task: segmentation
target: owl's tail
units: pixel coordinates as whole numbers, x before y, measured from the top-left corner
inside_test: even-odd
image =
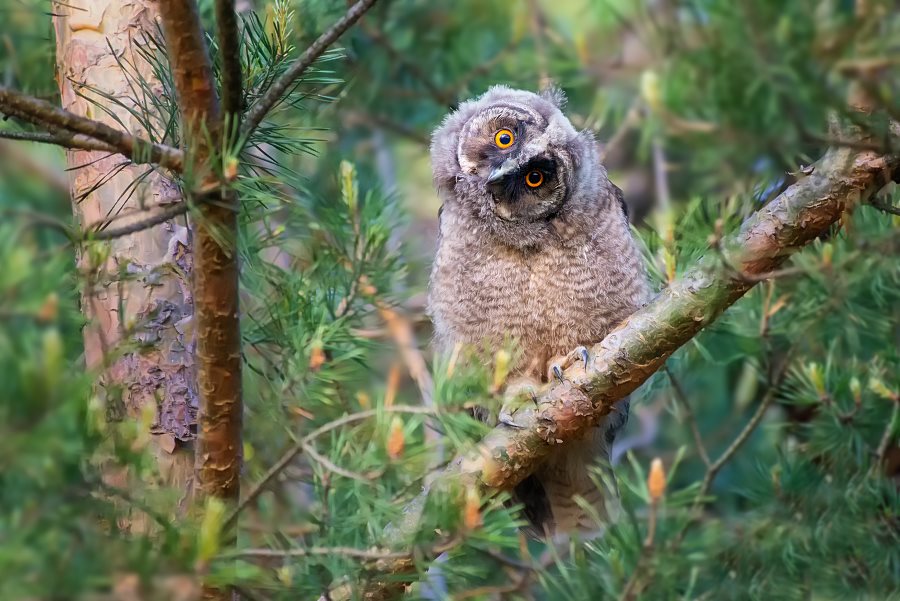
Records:
[[[616,436],[628,421],[629,400],[625,399],[595,428],[588,433],[583,440],[571,442],[554,451],[536,471],[517,486],[514,492],[514,500],[522,505],[524,515],[529,522],[528,533],[536,537],[578,533],[583,536],[601,535],[607,525],[616,521],[620,512],[619,492],[610,462],[611,449]]]

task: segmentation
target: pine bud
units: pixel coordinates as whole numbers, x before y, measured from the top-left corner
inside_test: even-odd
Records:
[[[806,367],[807,375],[817,394],[821,397],[825,397],[825,386],[824,375],[821,366],[815,362],[811,362]]]
[[[873,376],[869,381],[868,386],[869,389],[878,396],[888,400],[897,400],[898,394],[889,389],[881,379]]]
[[[375,296],[377,293],[377,288],[373,285],[371,283],[368,277],[364,274],[359,277],[359,290],[362,295],[369,296]]]
[[[862,387],[861,383],[857,377],[853,376],[849,383],[849,387],[855,404],[860,404],[862,399]]]
[[[495,366],[492,387],[493,392],[501,389],[505,383],[509,372],[511,357],[509,352],[501,349],[495,353]]]
[[[224,177],[226,181],[232,181],[236,180],[238,176],[238,172],[239,162],[236,157],[228,157],[225,162],[223,173]]]
[[[648,474],[647,485],[651,501],[655,502],[662,498],[665,492],[666,484],[666,477],[662,461],[659,457],[652,460],[649,476]]]
[[[657,74],[651,70],[647,70],[642,73],[640,84],[641,95],[651,110],[658,112],[662,107],[662,97],[659,78]]]
[[[464,527],[468,530],[473,530],[482,524],[482,518],[480,510],[480,497],[476,488],[473,486],[468,488],[466,492],[463,513],[463,521]]]
[[[312,371],[318,371],[325,362],[326,358],[325,354],[323,350],[321,341],[315,340],[311,345],[309,364],[309,369]]]
[[[403,428],[403,420],[398,416],[394,416],[391,422],[387,441],[386,448],[389,458],[393,460],[399,459],[403,454],[405,443]]]
[[[356,169],[354,165],[347,161],[342,161],[340,165],[340,172],[342,199],[347,205],[351,215],[355,213],[358,202],[358,185],[356,175]]]
[[[44,323],[55,321],[58,315],[59,303],[59,296],[55,293],[50,293],[45,299],[41,306],[36,313],[36,319],[41,322]]]
[[[826,268],[831,267],[833,258],[834,246],[830,243],[824,243],[822,250],[822,266]]]
[[[198,560],[203,567],[220,551],[220,537],[225,515],[225,505],[220,499],[213,497],[207,497],[206,502],[198,534]]]

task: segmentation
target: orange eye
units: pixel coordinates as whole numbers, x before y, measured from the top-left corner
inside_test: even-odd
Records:
[[[529,187],[533,188],[537,188],[543,183],[544,179],[542,172],[534,170],[527,174],[525,178],[525,182]]]
[[[502,149],[506,149],[512,145],[515,139],[514,134],[508,129],[500,129],[495,135],[494,139],[496,146]]]

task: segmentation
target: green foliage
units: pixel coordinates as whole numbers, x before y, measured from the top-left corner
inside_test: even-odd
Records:
[[[437,487],[417,518],[407,507],[437,466],[472,448],[487,427],[469,418],[467,408],[499,405],[503,353],[479,358],[426,355],[434,385],[433,405],[427,409],[386,314],[395,309],[425,348],[430,335],[421,302],[433,245],[438,201],[431,189],[427,155],[428,133],[451,107],[497,82],[534,89],[549,78],[568,92],[572,121],[611,141],[607,164],[631,203],[654,285],[660,290],[704,255],[719,254],[719,269],[733,270],[717,241],[804,173],[849,120],[875,147],[886,141],[884,114],[897,115],[897,9],[875,0],[869,20],[857,21],[854,2],[691,0],[652,2],[514,2],[396,0],[379,4],[313,67],[246,143],[234,186],[241,200],[240,256],[245,373],[244,495],[291,449],[299,451],[240,514],[237,549],[227,547],[220,531],[230,509],[212,505],[186,517],[175,509],[183,493],[154,486],[157,468],[144,422],[109,423],[91,390],[97,374],[84,373],[75,251],[56,230],[69,223],[67,199],[42,177],[22,177],[17,164],[42,163],[60,174],[64,157],[52,148],[0,148],[0,599],[79,598],[114,590],[124,574],[138,574],[147,587],[172,574],[201,575],[265,599],[315,598],[330,587],[375,576],[380,566],[353,553],[411,552],[421,577],[408,598],[617,599],[630,587],[635,599],[889,599],[900,587],[897,473],[900,275],[896,218],[866,206],[847,212],[840,227],[811,245],[672,358],[667,366],[685,397],[660,373],[634,395],[631,422],[615,451],[624,514],[600,538],[554,546],[520,540],[515,510],[460,486]],[[345,9],[345,3],[277,0],[242,15],[242,60],[248,109],[299,53]],[[0,0],[12,19],[4,23],[0,65],[14,87],[46,95],[53,89],[49,22],[37,3]],[[135,89],[133,116],[157,142],[180,143],[178,115],[161,37],[154,35],[137,50],[162,82],[162,93],[150,88],[125,56],[119,65]],[[868,85],[877,105],[871,118],[846,109],[846,97],[858,85]],[[128,492],[103,482],[111,467],[126,467],[148,485]],[[665,495],[655,502],[646,483],[651,459],[661,458],[667,474]],[[393,542],[384,534],[405,518],[421,520],[414,540]],[[155,523],[145,536],[121,528],[138,510]],[[875,81],[860,76],[859,63],[886,61]],[[258,550],[306,549],[307,555],[258,558]],[[231,139],[216,162],[225,165],[238,146]],[[458,543],[435,565],[428,559],[449,542]],[[203,17],[212,28],[212,2],[203,1]],[[668,198],[659,187],[658,172],[666,173]]]

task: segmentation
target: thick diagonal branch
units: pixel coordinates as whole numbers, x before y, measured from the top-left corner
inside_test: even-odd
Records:
[[[103,144],[126,156],[135,164],[154,163],[180,173],[183,169],[184,156],[181,150],[164,145],[153,143],[107,125],[75,114],[41,99],[35,98],[0,85],[0,113],[26,121],[44,129],[48,129],[55,135],[55,139],[46,138],[40,141],[54,143],[68,147],[75,148],[107,150]]]
[[[487,493],[510,489],[525,478],[554,447],[578,438],[610,411],[614,403],[631,393],[663,365],[670,355],[690,340],[757,283],[753,278],[742,277],[732,268],[723,269],[718,254],[712,253],[592,348],[589,369],[574,365],[565,372],[565,383],[555,384],[542,392],[534,412],[517,420],[521,428],[500,425],[490,432],[470,455],[457,459],[440,477],[447,479],[463,478],[479,483]],[[745,221],[739,232],[726,239],[722,245],[730,265],[740,266],[742,273],[757,275],[773,271],[795,252],[827,231],[848,211],[890,180],[900,164],[898,157],[880,156],[873,152],[856,152],[846,148],[831,151],[815,165],[813,172]],[[397,577],[413,568],[407,563],[398,563],[390,573],[368,577],[364,592],[365,599],[388,599],[397,591]],[[414,534],[427,490],[409,505],[405,518],[388,533],[389,542],[399,543]]]

